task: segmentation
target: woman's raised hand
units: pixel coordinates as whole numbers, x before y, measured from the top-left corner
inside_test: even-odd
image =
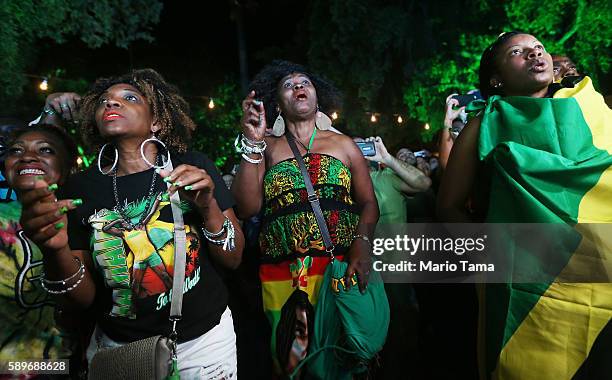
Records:
[[[40,247],[52,251],[58,251],[68,245],[67,226],[67,220],[66,213],[81,204],[82,200],[57,200],[54,193],[57,187],[49,184],[43,180],[34,179],[30,187],[18,190],[18,196],[22,206],[22,211],[20,223],[26,235],[29,238]]]
[[[213,196],[215,186],[212,179],[205,170],[191,165],[182,164],[178,166],[171,172],[164,170],[159,171],[159,175],[164,178],[164,182],[170,183],[172,187],[168,188],[171,193],[175,191],[180,191],[181,198],[189,201],[201,210],[208,208]]]
[[[265,115],[265,109],[263,103],[255,98],[255,91],[251,91],[243,101],[242,104],[243,115],[241,121],[241,126],[244,134],[247,139],[255,141],[260,141],[264,140],[266,129],[267,127]]]
[[[65,120],[69,121],[73,121],[77,119],[81,97],[77,93],[71,92],[67,92],[63,93],[53,93],[47,96],[45,103],[45,109],[52,110],[59,115]]]

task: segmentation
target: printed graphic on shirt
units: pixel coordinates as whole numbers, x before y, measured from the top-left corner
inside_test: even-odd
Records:
[[[133,318],[137,317],[133,299],[160,295],[158,299],[165,297],[172,287],[174,252],[173,223],[159,220],[161,210],[169,206],[170,202],[165,192],[124,206],[123,216],[116,210],[103,209],[90,216],[88,221],[93,228],[93,255],[95,263],[101,270],[106,286],[113,290],[113,304],[109,315]],[[199,258],[200,240],[190,227],[186,225],[187,249],[184,292],[188,291],[200,281]],[[181,208],[185,211],[188,207],[182,203]],[[168,303],[164,303],[158,310]]]
[[[32,359],[47,358],[58,358],[65,354],[60,331],[56,328],[53,317],[54,305],[50,296],[42,288],[40,283],[42,271],[42,255],[39,249],[26,238],[18,222],[20,217],[21,209],[19,202],[0,203],[0,306],[0,327],[0,360]]]

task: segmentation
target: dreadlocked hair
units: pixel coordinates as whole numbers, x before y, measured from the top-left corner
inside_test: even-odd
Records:
[[[521,34],[529,34],[521,31],[513,31],[500,34],[496,40],[488,47],[484,51],[481,57],[479,69],[479,89],[484,99],[488,99],[489,96],[494,95],[503,95],[502,88],[496,88],[491,85],[490,81],[491,77],[497,73],[498,71],[496,60],[499,50],[504,43],[513,36]]]
[[[153,119],[161,127],[155,136],[164,143],[171,150],[183,154],[187,149],[191,134],[197,127],[189,115],[189,105],[180,94],[176,87],[166,82],[160,74],[152,69],[140,69],[120,76],[98,79],[91,90],[83,97],[80,114],[81,122],[81,129],[84,141],[93,149],[98,150],[105,142],[100,135],[96,125],[95,116],[96,110],[99,106],[99,100],[109,87],[122,83],[128,84],[136,88],[145,98],[150,107]]]
[[[306,75],[311,81],[316,91],[319,109],[322,112],[328,115],[335,111],[339,111],[341,107],[342,103],[340,92],[326,79],[310,72],[306,67],[292,62],[281,60],[274,60],[263,68],[254,78],[249,86],[250,90],[255,90],[255,97],[263,102],[266,110],[266,121],[268,126],[272,126],[277,116],[277,110],[278,102],[277,98],[279,82],[288,75],[297,73]]]

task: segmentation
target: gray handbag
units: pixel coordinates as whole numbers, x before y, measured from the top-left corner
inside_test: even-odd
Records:
[[[172,364],[176,364],[176,322],[181,319],[182,302],[186,260],[186,236],[182,211],[180,207],[180,198],[177,191],[169,197],[174,221],[174,268],[171,305],[169,319],[172,326],[172,331],[168,337],[159,335],[129,343],[115,348],[102,349],[95,354],[90,365],[88,378],[94,380],[122,380],[127,379],[160,380],[168,378],[173,372],[179,370]],[[166,169],[172,171],[173,167],[170,160]]]

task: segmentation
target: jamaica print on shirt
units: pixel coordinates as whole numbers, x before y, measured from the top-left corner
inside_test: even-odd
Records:
[[[113,304],[110,312],[111,316],[135,318],[137,313],[132,299],[149,297],[158,295],[163,307],[168,303],[163,302],[172,287],[174,252],[173,223],[159,220],[161,210],[170,205],[167,193],[161,193],[145,199],[127,204],[124,208],[125,219],[115,210],[103,209],[94,213],[88,220],[93,229],[93,256],[96,266],[101,270],[106,286],[112,289]],[[199,258],[200,240],[191,227],[186,225],[187,251],[184,292],[189,291],[200,280]],[[144,212],[146,216],[141,226],[132,227],[138,224]],[[188,207],[184,202],[181,206],[184,212]]]

